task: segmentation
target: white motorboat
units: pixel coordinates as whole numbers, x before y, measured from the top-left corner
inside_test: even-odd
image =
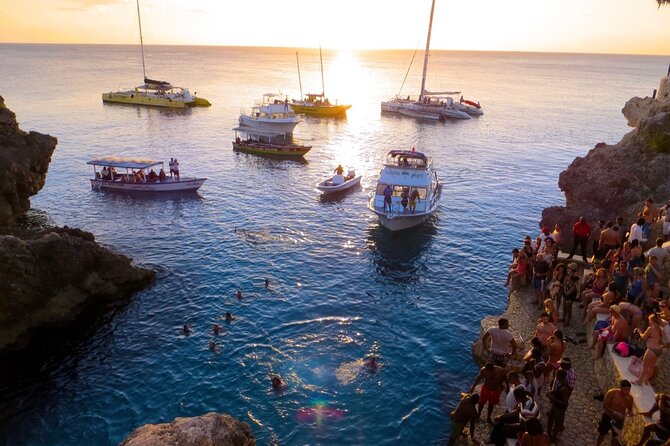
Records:
[[[346,176],[338,173],[318,183],[316,188],[324,194],[324,195],[343,191],[347,190],[361,183],[361,174],[357,175],[354,169],[348,169]]]
[[[90,179],[92,188],[96,190],[103,190],[127,192],[176,192],[195,191],[205,182],[206,178],[184,177],[177,175],[167,176],[164,169],[164,162],[150,159],[108,156],[88,161],[87,164],[93,165],[94,177]],[[152,168],[160,166],[159,173]],[[119,173],[115,169],[126,169]]]
[[[425,119],[433,119],[435,114],[442,120],[449,119],[470,119],[472,115],[480,115],[484,113],[478,103],[463,100],[458,102],[453,100],[452,95],[459,95],[461,92],[430,92],[425,89],[429,54],[435,0],[432,0],[429,25],[424,56],[421,89],[418,97],[401,97],[399,94],[390,100],[381,102],[381,112],[387,112]]]
[[[433,167],[432,160],[423,154],[413,150],[393,150],[388,153],[375,189],[370,195],[368,203],[368,209],[377,214],[381,225],[392,231],[398,231],[410,228],[420,224],[436,210],[442,191],[442,186]]]
[[[270,131],[283,134],[291,134],[301,120],[291,107],[286,97],[284,100],[278,99],[280,95],[273,93],[264,94],[261,102],[257,103],[252,107],[250,112],[242,111],[239,120],[240,125],[266,131]]]

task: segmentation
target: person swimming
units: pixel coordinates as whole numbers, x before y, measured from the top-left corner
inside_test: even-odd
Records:
[[[192,330],[190,326],[186,324],[184,324],[183,329],[183,334],[187,336],[191,334]]]
[[[279,375],[274,375],[271,380],[272,388],[275,390],[280,390],[284,387],[284,383]]]
[[[265,288],[269,288],[270,284],[270,280],[269,279],[265,279],[264,284]]]
[[[235,319],[230,312],[226,312],[224,315],[225,320],[227,321],[231,321],[235,320]]]
[[[221,327],[217,324],[214,324],[212,329],[213,329],[214,336],[215,335],[219,335],[221,331]]]
[[[238,299],[242,299],[243,298],[243,294],[241,290],[237,290],[237,297]]]

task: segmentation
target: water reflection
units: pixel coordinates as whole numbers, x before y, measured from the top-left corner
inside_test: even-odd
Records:
[[[391,232],[384,228],[376,221],[370,227],[368,231],[367,246],[371,251],[378,275],[396,282],[405,283],[413,283],[419,281],[423,273],[427,270],[426,265],[427,260],[424,254],[427,248],[437,234],[437,217],[433,215],[421,224],[408,230],[397,232]]]
[[[248,166],[266,169],[284,169],[290,166],[299,165],[308,165],[309,161],[303,157],[293,157],[289,158],[280,156],[249,154],[246,153],[235,152],[235,161],[239,163],[243,163]]]

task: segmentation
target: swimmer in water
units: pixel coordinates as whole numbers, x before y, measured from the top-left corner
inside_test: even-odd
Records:
[[[378,363],[377,363],[375,355],[372,355],[370,358],[368,365],[368,367],[372,370],[376,370],[378,367]]]
[[[234,320],[234,318],[230,312],[226,312],[224,316],[226,321],[230,321]]]
[[[209,349],[216,353],[218,353],[220,350],[218,346],[217,345],[214,340],[211,340],[209,345]]]
[[[284,384],[280,376],[276,375],[274,376],[273,376],[271,380],[272,388],[275,390],[280,390],[283,388]]]
[[[221,327],[217,324],[214,324],[213,327],[213,331],[214,335],[219,335],[221,331]]]
[[[242,291],[241,290],[237,290],[237,297],[238,299],[242,299],[243,297]]]
[[[184,323],[183,330],[183,334],[187,336],[190,335],[190,334],[192,331],[189,325],[185,324]]]
[[[265,280],[264,284],[265,288],[269,288],[270,284],[270,280],[269,279],[265,279]]]

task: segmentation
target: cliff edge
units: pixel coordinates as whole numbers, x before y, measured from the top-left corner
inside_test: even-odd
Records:
[[[543,212],[540,226],[552,226],[557,223],[561,225],[565,248],[572,245],[572,225],[583,215],[594,228],[598,220],[614,220],[621,215],[627,222],[634,221],[646,198],[651,198],[657,206],[670,199],[670,94],[670,82],[664,77],[656,99],[632,97],[625,105],[622,112],[633,129],[614,145],[599,143],[584,157],[578,157],[560,174],[558,183],[566,198],[566,206],[546,208]]]
[[[145,287],[154,280],[155,272],[133,266],[130,258],[112,252],[96,243],[93,235],[82,230],[70,228],[51,228],[39,230],[29,230],[14,224],[30,207],[30,197],[38,193],[44,185],[51,157],[57,143],[56,138],[35,132],[26,133],[20,129],[14,113],[5,106],[4,99],[0,96],[0,260],[0,354],[27,346],[35,334],[66,324],[76,319],[84,309],[93,306],[103,307],[110,302],[127,300],[132,293]]]

